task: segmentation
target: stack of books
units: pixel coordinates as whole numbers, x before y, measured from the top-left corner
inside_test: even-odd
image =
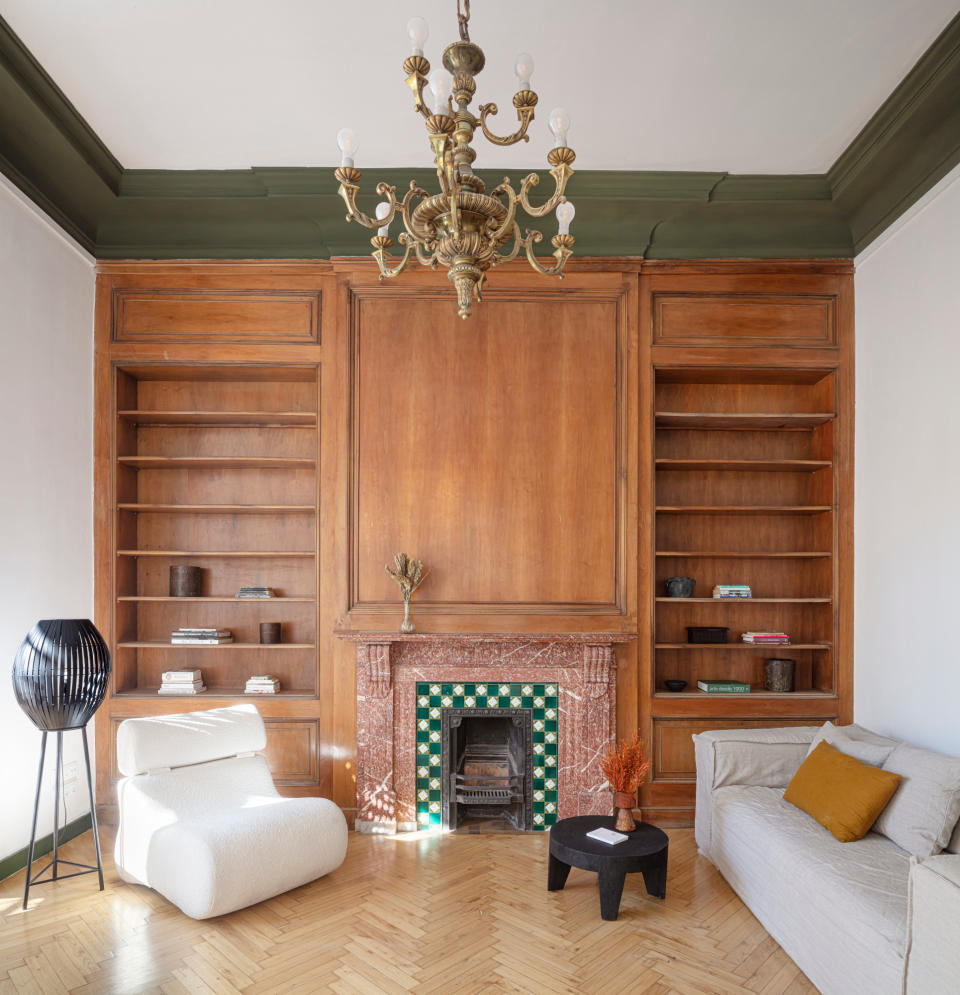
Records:
[[[262,586],[243,586],[235,596],[237,599],[269,599],[275,597],[273,588]]]
[[[741,637],[742,641],[749,644],[762,645],[790,645],[790,638],[785,632],[751,632],[744,632]]]
[[[699,690],[708,694],[719,693],[750,693],[750,685],[745,683],[729,680],[698,680],[697,685]]]
[[[259,676],[252,676],[246,681],[245,694],[276,694],[280,688],[280,682],[274,675],[261,675]]]
[[[180,628],[171,632],[171,645],[219,645],[233,642],[233,636],[231,630],[212,628]]]
[[[201,670],[170,671],[162,673],[162,682],[158,691],[159,695],[186,695],[197,694],[205,691],[206,687],[203,681]]]
[[[747,585],[717,584],[713,589],[712,597],[716,599],[748,599],[752,597],[751,588]]]

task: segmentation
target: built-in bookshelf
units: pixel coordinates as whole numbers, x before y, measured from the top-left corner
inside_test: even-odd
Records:
[[[751,696],[710,696],[710,715],[720,708],[731,718],[755,713],[757,698],[791,698],[763,691],[765,659],[784,656],[797,661],[795,697],[835,699],[837,692],[835,558],[835,374],[832,370],[684,369],[656,369],[654,408],[655,510],[653,676],[654,714],[690,714],[691,698],[707,699],[697,688],[697,680],[730,679],[751,684]],[[748,645],[739,638],[747,630],[782,630],[790,635],[791,645],[783,647]],[[729,629],[728,644],[690,644],[687,626],[723,626]],[[664,580],[676,576],[693,577],[697,583],[691,598],[668,598]],[[713,586],[723,584],[749,584],[754,597],[742,600],[713,600]],[[665,680],[686,680],[684,692],[668,692]],[[776,716],[776,706],[767,702],[763,714]]]
[[[240,697],[250,674],[271,672],[280,678],[283,696],[317,696],[317,549],[318,371],[315,365],[143,365],[118,366],[115,375],[116,405],[114,595],[115,628],[113,695],[120,697],[155,697],[164,670],[200,668],[208,688],[205,697]],[[171,630],[190,626],[232,630],[232,644],[197,646],[170,645]],[[199,597],[170,596],[169,566],[187,563],[203,569]],[[245,585],[270,586],[278,596],[268,600],[238,599],[234,595]],[[282,643],[260,645],[259,623],[282,622]]]

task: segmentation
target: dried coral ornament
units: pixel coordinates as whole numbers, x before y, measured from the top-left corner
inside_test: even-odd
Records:
[[[396,197],[396,187],[380,182],[375,191],[384,198],[372,219],[355,206],[362,174],[353,163],[358,144],[351,129],[342,129],[338,136],[342,164],[334,173],[348,210],[347,219],[378,232],[370,239],[382,278],[394,278],[405,270],[413,254],[422,265],[435,269],[442,264],[456,289],[460,317],[469,318],[473,299],[480,300],[488,269],[514,259],[523,248],[530,265],[540,274],[561,277],[575,240],[568,230],[575,211],[564,195],[576,153],[566,145],[569,116],[562,107],[551,112],[549,124],[556,143],[547,156],[555,183],[554,193],[539,207],[530,203],[528,193],[540,181],[536,172],[525,176],[515,191],[508,177],[488,194],[484,182],[472,172],[477,153],[471,146],[477,128],[493,145],[508,146],[529,140],[528,130],[539,96],[528,87],[534,60],[524,52],[515,61],[519,87],[512,100],[520,124],[514,133],[501,137],[490,130],[487,119],[499,113],[495,103],[480,104],[478,117],[468,110],[476,90],[475,78],[486,64],[483,51],[469,39],[470,2],[458,0],[459,39],[446,47],[441,60],[447,74],[437,71],[431,77],[430,64],[422,52],[428,33],[426,21],[414,17],[407,26],[413,50],[402,67],[414,96],[414,110],[423,116],[434,157],[440,193],[432,194],[418,187],[414,180],[401,200]],[[534,247],[543,237],[540,231],[526,229],[523,235],[516,219],[518,205],[531,217],[541,218],[556,210],[559,231],[552,239],[554,263],[547,267],[536,258]],[[398,262],[388,254],[394,243],[389,234],[390,224],[399,213],[405,230],[397,237],[405,252]]]

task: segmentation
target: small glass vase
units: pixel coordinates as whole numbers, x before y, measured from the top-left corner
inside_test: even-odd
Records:
[[[633,809],[636,802],[636,793],[614,791],[614,809],[615,819],[614,830],[621,832],[628,833],[633,831],[636,827],[636,823],[633,817]]]

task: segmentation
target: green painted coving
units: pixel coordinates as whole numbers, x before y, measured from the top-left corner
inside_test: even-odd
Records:
[[[567,189],[578,210],[574,229],[577,256],[638,256],[648,258],[850,258],[865,247],[960,161],[960,14],[947,27],[826,175],[733,175],[723,172],[577,170]],[[91,252],[101,259],[192,259],[321,258],[369,254],[371,232],[347,221],[332,167],[258,167],[236,170],[124,170],[8,26],[0,18],[0,171]],[[372,215],[377,181],[387,182],[402,195],[412,180],[425,189],[434,190],[434,169],[368,169],[360,202]],[[542,231],[546,256],[555,221],[520,218],[521,226]],[[546,169],[539,170],[543,183],[533,191],[534,203],[547,196],[552,183]],[[489,188],[501,182],[504,171],[480,171]],[[515,188],[528,170],[510,170]]]
[[[92,828],[91,815],[88,813],[65,824],[59,831],[59,841],[61,845],[77,837]],[[4,879],[26,867],[30,847],[24,847],[4,859],[0,860],[0,880]],[[34,859],[34,874],[38,869],[36,863],[38,859],[52,852],[53,848],[53,838],[52,833],[37,840],[35,844]],[[94,863],[94,858],[85,862]]]

